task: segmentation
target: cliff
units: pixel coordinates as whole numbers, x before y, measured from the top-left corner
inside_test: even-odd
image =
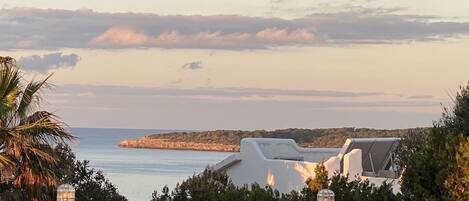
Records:
[[[239,145],[228,145],[217,143],[204,143],[190,142],[172,141],[169,139],[153,139],[149,137],[145,136],[140,138],[131,140],[125,140],[121,141],[118,145],[119,147],[130,148],[141,148],[162,149],[185,150],[211,151],[228,152],[239,152]]]

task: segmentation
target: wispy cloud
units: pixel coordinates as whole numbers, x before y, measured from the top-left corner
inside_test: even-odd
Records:
[[[151,99],[151,97],[170,97],[195,100],[214,101],[226,101],[230,102],[234,101],[249,102],[283,102],[293,104],[305,104],[315,108],[339,110],[365,110],[381,108],[385,108],[393,110],[397,108],[426,108],[431,107],[439,110],[440,104],[442,100],[432,98],[431,96],[408,96],[400,94],[389,94],[377,92],[355,92],[324,90],[297,90],[275,89],[249,88],[192,88],[188,89],[178,88],[160,88],[119,86],[107,85],[62,85],[57,88],[57,92],[62,93],[82,94],[87,93],[98,94],[102,96],[120,96],[124,94],[129,97],[146,97]]]
[[[413,99],[432,99],[433,97],[434,96],[426,95],[419,95],[415,96],[409,96],[406,98]]]
[[[183,69],[194,70],[201,69],[203,68],[202,63],[202,61],[195,61],[191,62],[183,64],[181,68]]]
[[[456,22],[446,21],[435,16],[403,15],[394,14],[390,12],[363,10],[355,10],[348,12],[326,13],[316,13],[305,17],[289,20],[277,18],[248,17],[235,15],[187,16],[163,16],[146,13],[100,13],[89,10],[64,10],[21,8],[2,9],[0,13],[0,23],[2,29],[0,49],[41,49],[64,48],[116,48],[139,47],[182,48],[228,49],[233,50],[268,48],[276,46],[299,46],[374,43],[382,43],[416,41],[439,40],[469,34],[469,22]]]
[[[221,31],[205,32],[201,32],[190,34],[184,34],[174,30],[161,33],[155,36],[148,35],[143,32],[130,27],[114,26],[91,40],[91,44],[104,47],[119,46],[125,47],[128,46],[142,46],[170,48],[195,48],[199,47],[208,48],[219,48],[234,49],[241,48],[240,45],[250,46],[252,48],[258,48],[270,46],[307,43],[313,42],[315,38],[313,33],[306,29],[298,29],[290,31],[287,28],[281,29],[275,27],[262,30],[253,34],[244,32],[238,32],[225,34]]]
[[[59,111],[59,115],[72,124],[78,123],[79,125],[121,127],[131,126],[160,128],[225,129],[233,128],[240,129],[264,129],[288,127],[341,127],[346,126],[396,128],[423,126],[430,126],[433,119],[437,119],[440,114],[440,107],[439,100],[431,99],[409,99],[405,96],[370,92],[353,92],[314,90],[292,90],[270,89],[240,88],[204,88],[188,89],[166,88],[153,88],[118,86],[70,85],[61,85],[49,96],[55,96],[50,99],[55,101],[51,109]]]
[[[47,54],[40,56],[42,55],[35,55],[23,57],[20,57],[18,61],[19,65],[24,69],[28,71],[36,71],[34,72],[44,73],[51,69],[64,68],[74,68],[80,59],[79,55],[73,54],[64,54],[60,52],[56,53]]]
[[[379,92],[352,92],[342,91],[320,90],[297,90],[275,89],[247,88],[193,88],[189,89],[177,88],[162,88],[140,87],[119,86],[107,85],[63,85],[58,88],[58,91],[72,91],[75,93],[81,93],[93,91],[96,94],[105,94],[110,95],[123,93],[129,95],[137,95],[152,96],[156,95],[165,96],[195,96],[218,97],[235,97],[239,98],[246,97],[270,97],[281,96],[304,97],[332,97],[341,98],[379,96],[387,95]]]

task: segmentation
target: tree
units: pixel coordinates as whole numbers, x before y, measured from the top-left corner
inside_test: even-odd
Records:
[[[448,197],[455,200],[469,200],[469,141],[469,137],[467,137],[465,142],[461,143],[457,149],[455,160],[456,160],[456,165],[450,173],[444,184],[445,188],[449,190]]]
[[[469,135],[469,84],[465,87],[461,87],[453,100],[454,104],[452,108],[444,107],[442,117],[439,121],[435,122],[433,127],[422,135],[418,136],[414,135],[404,139],[402,143],[408,145],[401,148],[399,159],[402,159],[404,168],[402,184],[402,192],[405,200],[467,200],[467,195],[469,183],[467,176],[469,165],[466,159],[468,158],[466,148],[467,139]],[[413,144],[417,146],[408,146]]]
[[[315,171],[315,175],[314,179],[308,179],[306,183],[307,183],[310,190],[316,193],[320,191],[322,189],[327,187],[328,185],[328,173],[325,168],[325,167],[322,163],[317,166],[316,167],[314,171]]]
[[[76,160],[76,156],[67,144],[59,144],[54,149],[59,162],[52,169],[57,178],[57,183],[61,184],[65,183],[70,184],[76,189],[76,201],[87,201],[91,200],[108,201],[128,201],[125,197],[119,194],[116,187],[108,180],[104,176],[102,172],[89,167],[89,162]],[[13,201],[30,200],[29,196],[24,194],[25,190],[4,182],[0,184],[1,193],[0,196],[0,200]],[[56,201],[56,188],[49,188],[43,190],[39,200],[46,201]]]
[[[106,178],[102,172],[89,167],[89,161],[82,161],[76,160],[76,156],[68,146],[62,143],[55,148],[61,163],[54,169],[54,173],[58,176],[60,183],[66,183],[72,185],[76,191],[76,201],[83,201],[94,200],[105,201],[128,201],[125,197],[119,194],[116,187]],[[55,191],[51,192],[51,197],[55,199]]]
[[[372,185],[366,180],[357,180],[349,182],[347,177],[337,174],[329,180],[327,178],[327,171],[323,168],[317,168],[316,175],[319,177],[307,181],[305,186],[301,192],[293,191],[286,194],[282,194],[268,186],[262,187],[257,184],[247,185],[240,187],[235,186],[224,173],[214,171],[207,169],[200,174],[191,177],[176,186],[171,192],[166,186],[160,195],[155,191],[152,195],[152,201],[315,201],[317,198],[317,189],[328,188],[335,192],[337,201],[372,201],[377,200],[390,201],[401,200],[400,196],[393,194],[392,189],[390,184],[386,183],[377,188]]]
[[[40,110],[40,91],[48,86],[46,81],[50,78],[50,74],[45,80],[27,82],[22,76],[18,68],[14,59],[10,57],[0,57],[0,146],[1,182],[5,185],[10,185],[16,188],[22,189],[21,194],[31,200],[41,200],[45,192],[56,185],[58,180],[53,171],[53,167],[57,164],[58,160],[54,152],[53,146],[59,143],[64,143],[75,138],[65,129],[65,125],[51,112]]]

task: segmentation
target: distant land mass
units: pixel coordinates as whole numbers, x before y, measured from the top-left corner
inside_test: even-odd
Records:
[[[426,129],[424,128],[398,129],[389,129],[349,128],[306,129],[291,128],[289,129],[282,129],[270,131],[262,130],[249,131],[235,130],[221,130],[209,131],[187,132],[175,132],[160,134],[151,134],[135,139],[128,139],[120,141],[118,147],[133,148],[166,149],[183,150],[213,151],[228,152],[235,152],[239,151],[241,138],[287,138],[295,140],[301,147],[341,147],[347,138],[384,137],[402,137],[411,130],[420,129]]]

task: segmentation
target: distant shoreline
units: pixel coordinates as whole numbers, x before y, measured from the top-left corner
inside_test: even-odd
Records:
[[[252,131],[230,130],[201,131],[197,132],[176,132],[148,135],[134,139],[126,139],[119,142],[118,146],[124,148],[164,149],[175,150],[207,151],[220,152],[239,152],[241,139],[250,137],[259,138],[287,138],[295,140],[301,147],[332,147],[337,148],[341,147],[347,138],[368,137],[401,137],[407,134],[410,129],[393,129],[389,130],[383,129],[355,128],[339,128],[317,129],[306,129],[290,128],[271,131],[261,130]],[[415,129],[427,129],[425,128],[412,128]]]
[[[124,148],[128,148],[151,149],[156,149],[179,150],[202,151],[225,152],[239,152],[239,145],[227,145],[215,143],[207,143],[185,142],[171,141],[167,139],[153,139],[149,137],[145,136],[140,138],[128,140],[123,140],[119,142],[118,146]]]

